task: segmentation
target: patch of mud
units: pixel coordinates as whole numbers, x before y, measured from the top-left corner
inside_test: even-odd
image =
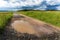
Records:
[[[13,28],[18,32],[31,34],[36,34],[37,33],[33,26],[29,24],[29,22],[22,20],[18,20],[14,21],[11,25],[12,27]]]

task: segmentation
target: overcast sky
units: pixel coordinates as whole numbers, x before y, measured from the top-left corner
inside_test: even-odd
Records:
[[[50,10],[48,9],[53,10],[60,10],[60,0],[0,0],[0,10],[17,10],[28,9],[41,10]]]

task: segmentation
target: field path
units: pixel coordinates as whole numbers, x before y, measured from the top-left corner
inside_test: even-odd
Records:
[[[0,40],[60,40],[60,28],[54,26],[41,21],[31,18],[21,14],[17,14],[15,13],[14,12],[13,17],[11,20],[10,24],[6,26],[6,28],[3,35],[2,34],[2,39]]]

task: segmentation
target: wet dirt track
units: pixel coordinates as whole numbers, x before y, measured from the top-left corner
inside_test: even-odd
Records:
[[[47,24],[41,21],[28,17],[23,15],[15,14],[14,14],[13,18],[11,20],[10,24],[6,26],[4,33],[0,38],[2,39],[0,40],[60,40],[60,29],[49,24]]]

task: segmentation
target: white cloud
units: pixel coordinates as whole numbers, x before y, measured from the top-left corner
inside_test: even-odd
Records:
[[[51,5],[55,5],[60,4],[60,0],[46,0],[47,2],[47,4]]]
[[[40,7],[33,10],[46,10],[47,6],[46,8],[46,5],[43,5]]]
[[[6,7],[8,5],[6,1],[0,0],[0,7]]]
[[[8,1],[0,0],[0,8],[4,8],[3,7],[7,8],[11,8],[14,7],[12,8],[16,7],[29,6],[38,5],[42,3],[40,2],[47,1],[45,2],[49,5],[60,5],[60,0],[23,0],[25,1],[21,0],[10,0]],[[38,8],[35,9],[45,9],[46,7],[46,5],[42,6]],[[57,7],[57,9],[60,9],[60,7]]]
[[[17,0],[9,0],[9,3],[8,1],[0,0],[0,7],[12,7],[21,6],[25,6],[30,5],[28,6],[40,4],[41,2],[42,1],[44,0],[27,0],[25,2]],[[17,2],[18,1],[20,2]],[[33,3],[33,1],[34,1],[34,2]]]
[[[60,6],[59,7],[58,5],[57,10],[60,10]]]

